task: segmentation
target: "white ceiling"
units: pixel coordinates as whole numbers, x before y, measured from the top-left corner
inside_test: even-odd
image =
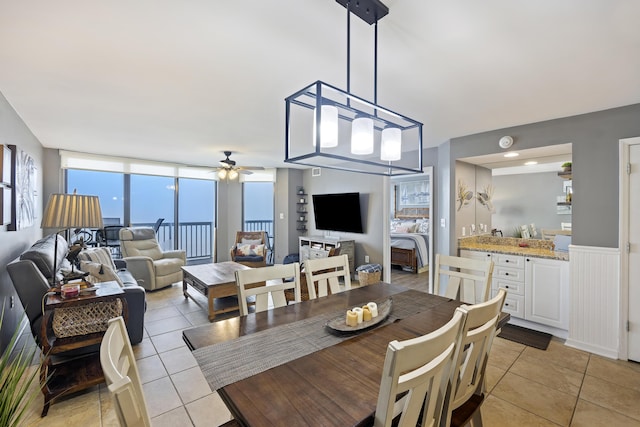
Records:
[[[346,89],[346,10],[333,0],[246,0],[242,1],[152,0],[0,0],[0,90],[45,147],[201,165],[216,165],[224,150],[232,150],[239,165],[283,166],[284,153],[284,98],[317,79]],[[526,1],[492,0],[478,1],[386,0],[391,12],[379,23],[378,103],[424,123],[424,146],[436,146],[450,138],[494,129],[640,103],[640,3],[636,0],[554,0]],[[352,92],[364,98],[373,99],[373,30],[357,18],[352,20]]]

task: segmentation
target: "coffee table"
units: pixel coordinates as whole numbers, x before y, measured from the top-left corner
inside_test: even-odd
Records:
[[[214,320],[216,315],[231,311],[239,310],[238,305],[226,306],[216,310],[214,304],[214,299],[219,298],[233,296],[237,296],[237,289],[235,279],[235,272],[241,270],[249,269],[250,267],[231,261],[188,266],[182,266],[183,274],[183,293],[186,298],[190,298],[199,305],[199,303],[188,291],[188,285],[202,294],[208,297],[208,317],[210,321]]]

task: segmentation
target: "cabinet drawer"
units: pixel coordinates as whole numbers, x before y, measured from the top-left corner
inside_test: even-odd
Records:
[[[500,279],[506,279],[511,281],[524,282],[524,269],[517,269],[500,266],[495,266],[493,273],[493,278]]]
[[[507,293],[502,311],[510,314],[515,317],[521,318],[525,318],[524,296],[517,295],[511,294],[508,290]],[[492,293],[492,297],[496,296],[498,291],[493,289]]]
[[[498,254],[494,254],[492,258],[496,266],[503,266],[513,268],[524,268],[524,257],[518,255]]]
[[[496,291],[501,288],[507,289],[509,295],[518,295],[525,296],[525,286],[524,282],[519,282],[507,280],[499,278],[494,278],[492,282],[492,289]]]

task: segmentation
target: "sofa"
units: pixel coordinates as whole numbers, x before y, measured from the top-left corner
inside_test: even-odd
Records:
[[[69,250],[66,240],[58,234],[53,234],[40,239],[7,266],[8,272],[28,318],[33,336],[39,344],[42,318],[42,311],[41,306],[44,295],[48,292],[53,274],[53,257],[56,239],[58,240],[56,260],[57,266],[55,274],[58,282],[64,278],[63,274],[71,271],[71,265],[66,258]],[[113,264],[113,270],[125,292],[124,297],[127,303],[128,309],[127,329],[131,343],[136,344],[142,340],[144,331],[144,314],[146,310],[145,289],[138,285],[131,273],[126,269],[126,263],[120,260],[116,260]],[[84,249],[77,258],[82,259],[84,251],[97,253],[108,249],[104,248]],[[101,270],[106,270],[106,266]]]

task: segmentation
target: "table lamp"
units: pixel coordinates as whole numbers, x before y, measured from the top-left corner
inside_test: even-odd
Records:
[[[98,196],[78,195],[74,189],[74,194],[51,194],[45,210],[41,226],[43,228],[51,228],[56,230],[54,249],[52,284],[56,286],[56,281],[58,233],[71,228],[103,228],[102,213]]]

